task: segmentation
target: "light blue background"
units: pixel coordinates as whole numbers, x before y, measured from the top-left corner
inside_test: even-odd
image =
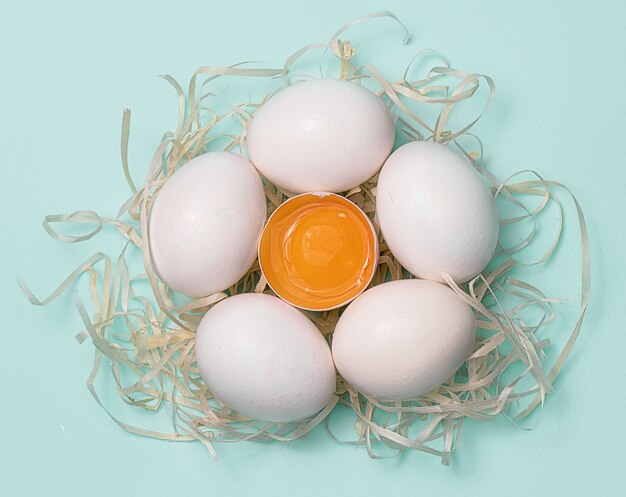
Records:
[[[312,495],[460,495],[471,496],[616,495],[624,492],[625,474],[624,382],[625,314],[624,144],[626,12],[622,2],[543,1],[503,2],[325,0],[314,2],[159,1],[145,2],[24,1],[3,3],[0,16],[0,124],[0,312],[0,492],[4,495]],[[169,86],[153,76],[167,72],[184,82],[200,64],[224,65],[253,58],[275,63],[305,44],[326,40],[345,20],[386,7],[391,8],[414,33],[409,48],[399,46],[399,33],[388,19],[372,22],[350,36],[358,48],[371,37],[391,48],[377,54],[384,69],[401,68],[418,47],[433,47],[449,57],[455,67],[490,74],[498,87],[495,105],[476,130],[486,143],[488,165],[501,176],[528,167],[568,184],[584,206],[589,224],[593,262],[592,304],[584,330],[554,394],[548,398],[539,427],[528,433],[503,422],[490,424],[469,423],[450,467],[443,467],[435,457],[412,452],[399,459],[371,461],[364,450],[337,446],[319,429],[307,440],[286,444],[242,444],[218,446],[220,460],[213,461],[200,444],[174,444],[144,439],[121,431],[94,402],[84,385],[93,357],[89,344],[79,346],[72,337],[81,327],[69,294],[45,309],[30,307],[14,283],[19,272],[40,295],[52,289],[75,265],[98,248],[118,249],[120,243],[107,236],[82,245],[64,246],[51,240],[40,227],[43,215],[89,208],[111,216],[128,191],[119,165],[119,137],[122,107],[132,107],[131,163],[139,179],[162,132],[175,126],[176,100]],[[559,249],[563,278],[575,281],[576,249]]]

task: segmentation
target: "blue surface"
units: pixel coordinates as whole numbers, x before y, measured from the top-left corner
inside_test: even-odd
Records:
[[[498,88],[494,106],[476,129],[486,145],[488,166],[502,177],[528,166],[571,187],[585,209],[589,225],[593,265],[592,304],[583,332],[535,431],[525,432],[505,423],[468,423],[450,468],[442,466],[435,457],[411,452],[398,459],[370,460],[363,449],[337,446],[319,429],[307,440],[286,444],[239,444],[218,446],[220,459],[214,462],[200,444],[174,444],[135,437],[120,430],[95,403],[84,386],[93,356],[89,344],[78,345],[72,337],[81,327],[69,293],[45,309],[30,307],[14,283],[19,272],[40,295],[52,289],[74,266],[100,247],[116,252],[120,242],[108,235],[81,245],[65,246],[52,241],[39,226],[44,215],[88,208],[111,216],[128,192],[119,163],[119,138],[122,107],[134,109],[130,156],[135,177],[140,179],[162,131],[175,127],[176,101],[169,86],[153,76],[168,72],[184,82],[200,64],[225,65],[250,58],[275,63],[305,44],[325,40],[347,19],[383,8],[383,1],[317,1],[315,5],[292,2],[210,2],[206,0],[190,2],[41,2],[23,1],[4,4],[0,18],[0,45],[2,49],[0,160],[1,180],[0,305],[3,320],[0,371],[0,492],[4,495],[250,495],[460,495],[469,496],[618,495],[624,486],[624,349],[626,345],[624,291],[624,142],[625,14],[623,2],[437,2],[395,1],[391,7],[415,35],[408,48],[398,44],[399,33],[389,20],[377,20],[355,30],[349,38],[386,71],[400,71],[417,48],[432,47],[449,57],[455,67],[492,75]],[[563,281],[576,283],[575,262],[578,255],[573,227],[573,242],[557,251]],[[376,50],[369,38],[387,48]]]

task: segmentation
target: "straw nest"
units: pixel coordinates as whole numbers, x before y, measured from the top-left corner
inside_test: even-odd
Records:
[[[352,43],[339,38],[355,24],[382,16],[398,24],[408,42],[408,31],[392,13],[382,12],[355,19],[338,30],[327,43],[308,45],[287,58],[283,66],[271,70],[242,63],[227,67],[201,66],[193,75],[186,91],[169,75],[162,76],[178,92],[179,116],[175,131],[165,133],[154,154],[144,186],[137,187],[131,179],[127,156],[131,111],[124,110],[122,129],[122,166],[132,194],[113,218],[87,211],[45,217],[44,227],[55,239],[70,243],[91,239],[105,227],[113,228],[127,242],[116,259],[99,252],[80,265],[48,298],[39,301],[22,281],[21,288],[34,305],[45,305],[66,290],[83,273],[89,274],[89,306],[78,296],[75,303],[86,327],[77,335],[78,342],[90,341],[97,351],[87,387],[105,410],[93,382],[105,363],[114,378],[120,401],[132,407],[169,415],[172,430],[164,432],[125,423],[108,411],[122,428],[136,434],[173,441],[201,441],[214,456],[216,442],[247,440],[295,440],[323,422],[332,438],[343,443],[365,445],[371,457],[394,455],[408,448],[435,454],[447,465],[465,419],[490,420],[502,416],[517,424],[544,402],[579,333],[589,297],[589,257],[585,221],[578,202],[563,185],[527,170],[500,181],[483,164],[481,142],[469,132],[493,98],[494,84],[490,77],[453,69],[444,58],[429,50],[420,51],[410,62],[399,81],[387,80],[373,64],[358,63]],[[155,274],[151,262],[146,223],[155,195],[172,174],[194,156],[212,150],[230,150],[245,155],[246,125],[263,102],[278,90],[302,78],[323,77],[324,71],[337,71],[340,77],[365,85],[377,92],[395,116],[398,140],[431,140],[457,148],[490,183],[501,213],[501,233],[516,232],[515,242],[506,244],[502,235],[495,258],[484,272],[460,287],[448,278],[448,285],[474,309],[479,324],[473,354],[456,374],[437,390],[418,398],[382,403],[356,391],[338,377],[336,394],[331,404],[315,417],[298,423],[278,424],[249,419],[215,400],[204,384],[194,363],[194,332],[204,312],[229,295],[247,292],[270,292],[256,264],[232,289],[182,304]],[[568,196],[581,232],[581,288],[576,320],[561,348],[552,346],[548,334],[561,326],[546,326],[556,319],[555,308],[562,300],[548,295],[526,280],[530,266],[542,266],[553,254],[560,239],[564,211],[559,195]],[[223,78],[232,78],[248,90],[262,78],[271,88],[256,100],[232,105],[218,90]],[[558,221],[550,223],[555,236],[545,252],[530,262],[523,262],[522,253],[532,252],[544,210],[555,209]],[[373,284],[409,277],[380,238],[380,260]],[[344,194],[375,220],[376,182],[375,178]],[[308,314],[329,342],[341,310]],[[477,117],[451,119],[456,106],[464,101],[478,104]],[[272,184],[264,182],[269,213],[286,199]],[[330,412],[343,406],[353,414],[352,439],[345,440],[345,414],[336,419]],[[132,253],[142,255],[143,267],[132,271]],[[316,56],[318,72],[301,69]],[[91,231],[79,235],[68,234],[76,224]],[[427,61],[431,65],[419,75],[413,76]]]

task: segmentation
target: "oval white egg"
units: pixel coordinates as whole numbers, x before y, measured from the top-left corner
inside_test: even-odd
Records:
[[[417,277],[438,281],[444,281],[440,273],[447,271],[457,283],[467,281],[482,271],[492,258],[497,244],[499,229],[498,214],[493,196],[480,174],[459,154],[440,144],[431,142],[417,141],[401,146],[387,160],[380,173],[376,193],[376,211],[383,237],[392,253],[407,270]]]
[[[265,177],[283,191],[293,194],[315,191],[342,192],[357,186],[376,174],[391,151],[394,141],[395,130],[393,118],[381,99],[368,89],[349,81],[333,79],[317,79],[299,82],[275,94],[255,113],[247,131],[247,147],[252,162]]]
[[[276,422],[285,422],[301,420],[316,414],[329,403],[335,390],[336,375],[329,346],[317,328],[305,315],[276,297],[255,293],[250,293],[230,297],[211,308],[201,320],[196,335],[196,358],[198,367],[206,384],[215,397],[239,412],[253,418]]]
[[[228,152],[211,152],[196,157],[185,164],[171,176],[159,192],[151,209],[149,223],[149,236],[152,261],[160,278],[175,291],[191,297],[199,297],[222,291],[234,284],[243,276],[255,260],[258,239],[266,217],[266,201],[261,179],[251,163],[242,157]]]
[[[432,281],[411,279],[383,283],[368,290],[351,303],[340,318],[333,335],[332,350],[335,365],[344,379],[359,391],[373,396],[381,400],[397,400],[413,398],[428,393],[450,378],[470,355],[475,338],[475,319],[471,308],[448,287]]]

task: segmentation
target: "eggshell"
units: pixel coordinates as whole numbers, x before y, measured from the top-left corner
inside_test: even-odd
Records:
[[[354,300],[346,309],[335,328],[332,343],[332,352],[336,367],[345,380],[359,391],[373,396],[381,400],[396,400],[412,398],[426,393],[436,388],[452,376],[471,353],[475,337],[475,319],[470,307],[448,287],[432,281],[411,279],[383,283],[368,290]]]
[[[340,192],[348,190],[364,182],[376,174],[391,151],[394,141],[395,128],[392,116],[380,98],[364,87],[348,81],[332,79],[315,79],[296,83],[272,96],[254,115],[247,132],[247,147],[252,162],[263,175],[282,190],[294,194],[315,191]]]
[[[262,232],[259,243],[259,265],[269,287],[281,298],[290,304],[308,311],[326,311],[344,306],[367,288],[372,280],[377,268],[379,250],[377,233],[368,216],[355,204],[343,196],[325,192],[314,192],[298,195],[282,203],[271,215]]]
[[[416,141],[405,145],[396,150],[385,163],[379,176],[376,196],[377,216],[383,236],[391,252],[405,268],[417,277],[438,281],[444,281],[440,273],[448,272],[456,282],[464,282],[475,276],[485,268],[493,256],[497,244],[499,229],[498,214],[493,196],[480,174],[462,156],[443,145],[431,142]]]
[[[211,152],[199,156],[186,163],[170,177],[158,194],[151,210],[149,222],[149,236],[152,261],[158,274],[165,283],[177,292],[193,297],[203,296],[224,290],[238,281],[251,266],[256,257],[256,247],[266,216],[266,201],[263,187],[260,177],[250,162],[240,156],[227,152]]]
[[[316,414],[328,404],[335,390],[336,375],[329,346],[317,328],[304,314],[275,297],[265,294],[251,293],[230,297],[211,308],[200,322],[196,336],[196,358],[198,367],[206,384],[216,397],[237,411],[253,418],[277,422],[297,421]]]

